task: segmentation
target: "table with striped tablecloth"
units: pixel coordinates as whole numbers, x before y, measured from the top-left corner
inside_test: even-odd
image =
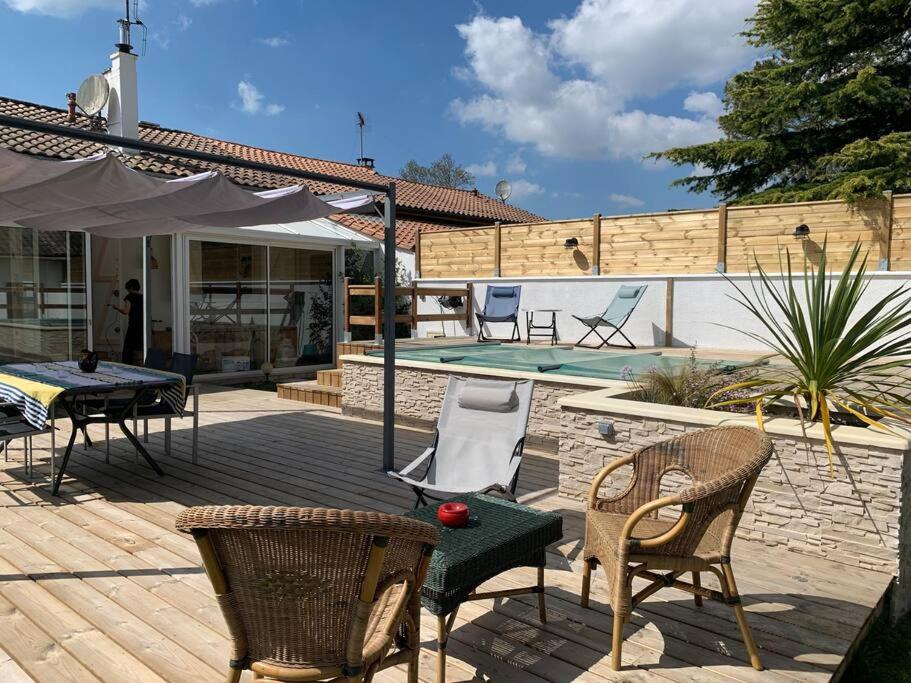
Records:
[[[75,360],[30,363],[15,363],[0,366],[0,401],[16,405],[29,423],[39,428],[45,425],[50,411],[55,404],[61,405],[74,424],[68,444],[55,479],[53,493],[57,493],[78,431],[84,431],[89,424],[108,422],[118,424],[136,449],[159,475],[164,473],[128,428],[126,423],[140,397],[149,392],[157,392],[163,401],[177,414],[182,414],[186,395],[185,378],[181,375],[162,371],[110,362],[99,362],[95,372],[82,372]],[[122,392],[129,397],[116,403],[116,409],[102,414],[86,415],[79,412],[78,401],[93,395],[109,394]]]

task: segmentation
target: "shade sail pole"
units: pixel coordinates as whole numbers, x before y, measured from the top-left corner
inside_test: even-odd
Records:
[[[383,392],[383,469],[387,472],[394,470],[395,384],[395,293],[396,241],[395,237],[396,219],[396,186],[394,182],[389,184],[386,193],[384,217],[384,251],[383,324],[384,375]]]

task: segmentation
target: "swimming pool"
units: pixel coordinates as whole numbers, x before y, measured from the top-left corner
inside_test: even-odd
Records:
[[[565,375],[622,380],[633,379],[648,372],[652,368],[674,369],[689,362],[688,357],[663,355],[659,352],[594,351],[565,346],[543,347],[533,347],[502,344],[494,342],[441,346],[405,346],[396,349],[396,359],[493,368],[554,375]],[[746,362],[718,359],[696,359],[699,366],[715,366],[723,372],[731,372],[747,364]],[[382,356],[383,352],[379,350],[367,353],[373,356]]]

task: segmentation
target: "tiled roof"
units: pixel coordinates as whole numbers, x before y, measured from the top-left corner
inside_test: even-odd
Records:
[[[419,229],[423,232],[430,232],[443,231],[457,226],[431,222],[396,218],[396,242],[399,247],[407,249],[414,249],[416,241],[416,234]],[[329,217],[332,219],[350,228],[381,241],[384,239],[385,234],[384,223],[382,217],[359,214],[339,214]]]
[[[188,149],[199,150],[356,180],[385,183],[395,180],[397,184],[396,202],[401,211],[429,212],[442,221],[447,216],[478,223],[501,222],[538,222],[544,218],[471,190],[459,190],[407,181],[383,175],[367,167],[268,150],[141,122],[139,134],[141,140]],[[127,157],[125,162],[138,170],[182,177],[203,170],[218,169],[237,184],[260,188],[281,187],[301,181],[293,177],[171,157],[143,153]],[[0,126],[0,145],[16,151],[64,159],[82,157],[103,149],[98,144]],[[0,114],[66,125],[66,110],[0,97]],[[319,194],[347,191],[353,188],[316,181],[306,181],[312,192]],[[88,128],[88,119],[80,114],[72,127]]]

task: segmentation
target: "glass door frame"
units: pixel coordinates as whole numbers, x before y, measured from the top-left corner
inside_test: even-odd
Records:
[[[192,354],[190,326],[190,241],[215,242],[266,247],[266,290],[271,288],[270,251],[272,247],[328,252],[332,253],[332,305],[333,309],[331,346],[332,350],[332,361],[327,363],[274,369],[272,375],[275,377],[335,368],[337,361],[336,348],[340,338],[342,319],[340,290],[343,286],[343,276],[339,278],[339,266],[344,263],[344,245],[299,238],[286,240],[262,237],[262,232],[258,235],[242,236],[217,232],[196,232],[172,235],[172,253],[179,249],[179,258],[173,261],[172,275],[174,319],[173,336],[174,350]],[[246,371],[205,373],[206,381],[240,380],[260,378],[264,375],[258,367]],[[266,355],[271,358],[271,319],[267,312],[266,321]]]

